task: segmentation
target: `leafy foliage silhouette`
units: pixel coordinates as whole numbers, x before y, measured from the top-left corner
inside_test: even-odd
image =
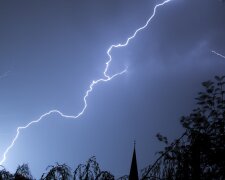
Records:
[[[101,171],[101,170],[98,163],[97,162],[95,157],[93,156],[85,163],[87,164],[81,164],[75,169],[74,174],[74,180],[113,180],[114,178],[114,177],[110,172],[106,171]]]
[[[224,88],[225,82],[225,76],[215,76],[215,82],[209,81],[201,83],[206,91],[198,93],[197,102],[197,108],[193,110],[190,116],[182,117],[180,121],[185,130],[181,137],[177,139],[168,145],[167,138],[157,133],[158,140],[163,142],[167,145],[163,151],[158,152],[160,155],[153,165],[151,165],[142,170],[142,179],[182,179],[186,180],[193,179],[225,179],[225,128],[225,101],[224,96],[225,92]]]
[[[17,180],[32,180],[33,178],[30,171],[28,164],[22,164],[24,165],[19,165],[14,175],[14,179]]]
[[[2,169],[0,171],[0,180],[6,180],[4,179],[11,180],[13,179],[13,175],[9,172],[2,166],[1,167]]]
[[[47,170],[50,169],[48,172],[43,174],[41,178],[41,180],[66,180],[71,179],[71,172],[69,167],[65,164],[59,165],[61,164],[56,163],[56,165],[54,166],[49,166],[48,165]]]

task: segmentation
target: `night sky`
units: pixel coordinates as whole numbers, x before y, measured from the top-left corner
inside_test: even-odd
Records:
[[[158,8],[156,15],[147,28],[139,33],[130,43],[127,47],[112,50],[113,61],[110,66],[109,71],[110,76],[128,67],[127,73],[117,77],[109,82],[98,84],[88,98],[88,106],[83,116],[75,120],[63,118],[56,114],[47,117],[40,122],[22,131],[14,146],[9,152],[3,165],[10,171],[14,171],[19,164],[28,163],[35,178],[39,176],[44,172],[46,167],[56,162],[66,163],[74,169],[79,163],[83,163],[94,154],[102,168],[111,172],[117,177],[128,174],[133,150],[133,141],[136,140],[136,148],[138,168],[141,169],[153,162],[158,156],[154,154],[164,146],[155,138],[156,133],[160,132],[171,140],[179,136],[183,130],[179,124],[180,116],[188,115],[195,106],[195,98],[201,89],[201,82],[211,79],[216,75],[225,75],[225,59],[210,52],[214,50],[225,55],[225,3],[219,0],[174,0],[162,7]],[[4,152],[16,134],[16,128],[26,124],[52,109],[57,109],[67,115],[75,115],[83,109],[83,97],[91,82],[102,77],[106,62],[108,58],[106,52],[110,45],[125,42],[127,38],[133,34],[135,30],[143,25],[152,14],[155,5],[164,1],[158,0],[70,0],[63,1],[51,0],[30,1],[30,0],[11,1],[1,0],[0,5],[0,152],[1,159]]]

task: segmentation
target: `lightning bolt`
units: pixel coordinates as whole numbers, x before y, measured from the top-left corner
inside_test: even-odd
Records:
[[[39,118],[28,123],[27,125],[23,126],[17,128],[17,132],[11,143],[6,149],[3,154],[3,157],[1,161],[0,160],[0,165],[2,165],[5,161],[7,157],[7,155],[10,150],[15,144],[20,134],[21,130],[23,130],[27,128],[36,123],[38,123],[46,117],[52,114],[57,114],[64,118],[75,119],[76,119],[83,115],[87,107],[87,99],[89,95],[93,90],[94,87],[98,84],[102,82],[107,82],[118,76],[119,76],[127,72],[127,68],[126,68],[122,71],[110,76],[109,74],[108,76],[108,70],[110,66],[111,60],[112,62],[112,57],[111,53],[114,48],[119,48],[127,46],[132,39],[135,38],[138,33],[146,28],[154,17],[156,13],[158,7],[163,6],[173,0],[165,0],[165,1],[154,6],[153,12],[151,16],[149,18],[144,25],[137,29],[135,31],[132,36],[128,37],[126,41],[125,42],[121,44],[121,43],[114,45],[112,45],[108,48],[107,53],[109,59],[108,60],[105,64],[105,68],[103,72],[103,78],[96,80],[92,81],[90,85],[83,98],[84,105],[82,110],[76,115],[68,115],[64,114],[58,110],[57,109],[51,110],[46,113],[42,114]]]
[[[220,57],[225,59],[225,56],[213,50],[211,52],[216,55]]]

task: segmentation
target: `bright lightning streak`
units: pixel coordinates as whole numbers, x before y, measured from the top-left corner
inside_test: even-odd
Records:
[[[167,0],[159,4],[155,5],[153,12],[153,13],[144,25],[136,30],[133,34],[133,35],[127,38],[126,42],[122,44],[120,43],[116,45],[112,45],[108,48],[107,53],[109,59],[106,63],[106,65],[103,73],[104,77],[100,79],[96,80],[95,80],[90,84],[89,88],[86,92],[83,98],[84,106],[82,110],[76,115],[75,116],[71,115],[66,115],[61,112],[58,110],[52,110],[42,115],[36,120],[32,121],[26,125],[17,128],[17,132],[11,143],[4,152],[2,160],[0,161],[0,165],[2,165],[5,161],[7,157],[7,155],[9,151],[15,144],[15,143],[19,136],[21,130],[25,129],[31,126],[31,125],[39,122],[46,117],[54,113],[59,115],[64,118],[75,119],[79,118],[85,111],[87,107],[87,99],[89,95],[92,91],[95,85],[96,85],[101,82],[106,82],[111,80],[114,78],[127,72],[127,68],[120,72],[113,75],[112,76],[108,75],[108,72],[109,66],[112,60],[112,56],[111,53],[114,48],[118,48],[127,46],[129,43],[137,34],[139,32],[146,28],[151,21],[154,17],[156,13],[158,7],[162,6],[171,1],[173,0]]]
[[[51,110],[48,112],[42,115],[36,120],[32,121],[26,125],[24,126],[18,127],[17,130],[16,136],[14,138],[11,143],[7,148],[4,153],[3,156],[2,160],[0,161],[0,165],[2,165],[6,159],[6,157],[9,151],[14,145],[16,141],[17,140],[20,133],[20,130],[26,129],[27,128],[33,124],[40,122],[43,119],[47,116],[48,116],[54,113],[58,114],[62,117],[65,118],[76,119],[80,117],[83,114],[87,107],[87,99],[89,95],[92,91],[94,86],[99,83],[102,82],[106,82],[111,80],[117,76],[124,74],[127,70],[127,69],[124,70],[111,76],[109,76],[104,79],[103,78],[92,82],[89,87],[89,88],[86,92],[84,98],[83,96],[84,105],[83,109],[76,115],[75,116],[71,115],[66,115],[61,112],[60,111],[55,109],[56,110]]]
[[[211,52],[216,55],[220,57],[225,59],[225,56],[213,50]]]
[[[132,36],[128,37],[125,43],[124,44],[120,44],[120,43],[116,45],[111,45],[109,49],[107,51],[107,55],[109,56],[109,60],[110,61],[106,62],[106,67],[104,72],[104,76],[106,77],[110,77],[107,74],[108,69],[109,65],[112,60],[111,54],[110,54],[112,49],[114,48],[118,48],[127,46],[129,44],[130,40],[132,40],[136,36],[138,32],[146,28],[151,21],[154,17],[156,13],[157,8],[166,4],[167,3],[168,3],[173,0],[167,0],[161,3],[156,5],[153,10],[153,13],[147,21],[144,26],[143,26],[139,28],[134,32]]]

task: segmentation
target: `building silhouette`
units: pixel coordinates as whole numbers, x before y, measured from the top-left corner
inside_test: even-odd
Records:
[[[135,142],[134,143],[134,147],[132,159],[130,171],[129,178],[129,180],[138,180],[138,178],[139,180],[138,175],[137,160],[136,157]]]

